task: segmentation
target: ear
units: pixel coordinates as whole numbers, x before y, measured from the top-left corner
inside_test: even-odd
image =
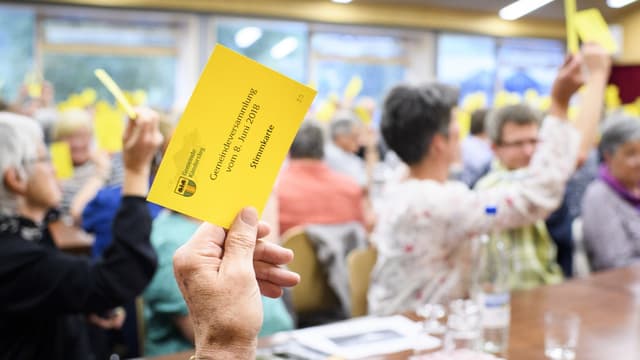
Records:
[[[22,174],[14,167],[10,167],[5,170],[3,177],[3,182],[5,187],[10,191],[18,195],[25,195],[27,188],[27,181],[26,177]]]
[[[445,138],[442,134],[436,133],[432,138],[429,151],[430,154],[441,154],[446,146],[446,143]]]

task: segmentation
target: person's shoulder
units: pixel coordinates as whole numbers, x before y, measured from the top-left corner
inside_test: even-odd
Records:
[[[26,240],[15,234],[1,234],[0,239],[2,246],[0,250],[0,268],[20,266],[24,266],[30,263],[36,262],[50,252],[56,252],[56,249],[39,244],[33,241]]]
[[[606,198],[610,197],[613,193],[609,187],[609,186],[599,179],[594,179],[588,186],[585,192],[584,198],[583,202],[595,201],[599,201]]]
[[[361,191],[361,186],[353,178],[349,176],[329,168],[327,168],[326,176],[331,183],[330,187],[331,186],[335,187],[336,189],[340,189],[351,192],[356,192]]]

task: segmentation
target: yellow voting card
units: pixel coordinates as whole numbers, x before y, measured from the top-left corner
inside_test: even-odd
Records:
[[[579,49],[579,45],[578,34],[576,30],[575,22],[576,14],[576,0],[564,0],[565,15],[567,43],[567,49],[568,53],[573,54],[577,53]]]
[[[584,10],[576,13],[574,21],[576,29],[583,42],[593,42],[599,44],[611,54],[618,52],[618,47],[603,17],[598,9],[592,8],[593,9]]]
[[[49,148],[53,166],[55,167],[56,175],[59,179],[63,180],[71,178],[73,176],[74,172],[70,148],[69,143],[62,141],[51,143]]]
[[[110,153],[120,152],[122,149],[122,140],[125,128],[125,114],[117,108],[113,107],[105,101],[100,101],[96,103],[94,121],[94,134],[97,141],[97,144],[100,149]]]
[[[171,140],[150,191],[148,200],[181,213],[228,228],[241,208],[252,205],[261,212],[271,192],[276,177],[297,131],[316,94],[315,90],[282,75],[221,45],[217,45],[200,78]]]

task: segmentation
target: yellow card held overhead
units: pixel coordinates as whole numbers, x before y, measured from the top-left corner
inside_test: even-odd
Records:
[[[578,33],[583,42],[593,42],[599,44],[611,54],[618,52],[618,47],[603,17],[598,9],[592,8],[593,9],[584,10],[576,13],[575,18],[575,26]]]
[[[578,34],[576,30],[575,20],[576,16],[576,0],[564,0],[565,20],[566,24],[567,48],[568,53],[573,54],[578,53],[579,47]]]
[[[292,141],[305,115],[315,96],[315,91],[221,45],[217,45],[202,74],[171,140],[148,196],[148,200],[190,216],[228,228],[241,208],[252,205],[261,213],[272,190],[273,184]]]

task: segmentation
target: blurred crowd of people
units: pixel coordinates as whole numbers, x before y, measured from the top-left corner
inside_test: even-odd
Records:
[[[180,117],[140,107],[135,120],[128,119],[121,152],[111,153],[98,149],[94,136],[94,110],[90,107],[57,112],[53,99],[53,86],[45,81],[39,98],[29,98],[25,87],[14,102],[0,102],[0,236],[5,244],[0,251],[1,358],[107,359],[113,352],[123,356],[160,355],[198,348],[202,353],[224,344],[217,340],[205,323],[221,323],[220,330],[235,331],[227,341],[241,341],[237,354],[251,353],[254,338],[296,328],[298,317],[287,290],[281,298],[281,287],[295,285],[297,278],[280,267],[291,260],[291,254],[279,247],[288,231],[296,227],[356,223],[378,252],[368,295],[368,312],[377,315],[399,314],[419,306],[467,296],[474,257],[473,240],[478,234],[499,230],[508,239],[511,289],[517,290],[558,283],[575,275],[576,245],[583,245],[593,271],[628,265],[640,259],[640,119],[604,111],[604,94],[612,61],[601,47],[587,43],[580,52],[569,57],[559,70],[551,92],[551,106],[545,114],[525,103],[473,112],[469,136],[462,140],[455,110],[460,100],[455,88],[435,83],[417,86],[398,85],[378,107],[382,121],[375,126],[344,103],[329,122],[316,121],[311,112],[296,135],[262,218],[272,229],[259,225],[254,210],[244,210],[229,232],[145,201],[145,196]],[[59,141],[68,143],[74,176],[58,181],[46,146]],[[207,283],[196,275],[219,277],[223,269],[205,269],[208,260],[238,265],[251,260],[254,270],[234,284],[232,275]],[[243,231],[259,241],[248,255],[233,247],[235,240],[221,241]],[[69,238],[92,238],[86,251],[70,253]],[[581,86],[577,117],[568,122],[569,102]],[[496,206],[499,212],[493,220],[484,215],[485,206]],[[226,251],[206,253],[207,240]],[[140,325],[145,327],[143,343],[138,338]],[[55,231],[55,223],[68,231]],[[264,295],[256,297],[257,285]]]

